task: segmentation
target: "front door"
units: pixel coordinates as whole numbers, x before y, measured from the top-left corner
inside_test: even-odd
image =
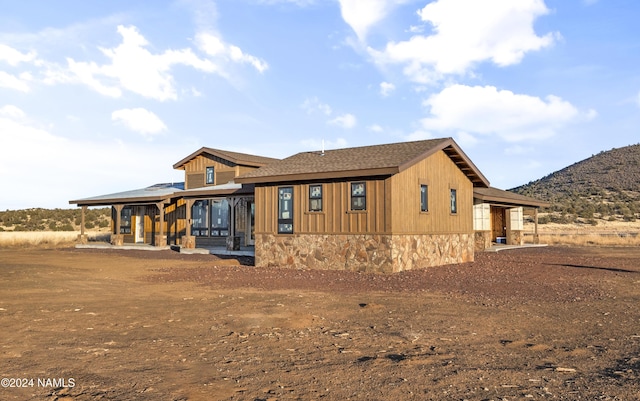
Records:
[[[491,206],[492,230],[492,240],[495,241],[499,237],[506,237],[506,209],[499,207],[495,207]]]
[[[247,217],[246,219],[247,225],[245,233],[245,243],[252,246],[255,245],[255,202],[252,200],[247,200]]]

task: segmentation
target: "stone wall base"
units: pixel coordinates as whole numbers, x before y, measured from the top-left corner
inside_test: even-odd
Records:
[[[491,238],[492,234],[491,231],[477,231],[474,233],[475,237],[475,251],[483,251],[491,247]]]
[[[512,245],[523,245],[524,241],[524,237],[523,232],[522,230],[509,230],[507,234],[507,244]]]
[[[255,267],[265,267],[269,266],[334,270],[362,271],[384,273],[391,273],[420,268],[449,264],[469,262],[474,260],[474,234],[405,235],[370,235],[366,234],[332,235],[301,234],[289,236],[266,234],[256,234],[255,243]]]
[[[124,235],[120,234],[111,234],[111,244],[117,246],[122,246],[124,243]]]

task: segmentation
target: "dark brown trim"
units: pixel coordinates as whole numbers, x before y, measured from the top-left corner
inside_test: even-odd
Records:
[[[399,171],[397,167],[386,167],[384,168],[379,168],[359,170],[353,170],[335,171],[315,173],[290,174],[284,175],[278,175],[259,177],[236,177],[235,182],[238,183],[264,183],[285,182],[308,181],[313,181],[331,179],[339,179],[359,177],[384,176],[391,175],[398,173]]]

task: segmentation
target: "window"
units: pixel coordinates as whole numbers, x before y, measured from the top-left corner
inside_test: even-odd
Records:
[[[213,166],[209,166],[207,167],[206,168],[206,184],[213,185],[215,182],[215,170]]]
[[[132,209],[129,207],[124,207],[121,212],[120,229],[120,234],[131,234],[132,218]]]
[[[229,202],[225,199],[214,199],[211,203],[211,236],[229,236]]]
[[[282,187],[278,189],[279,194],[278,211],[278,233],[283,234],[293,234],[293,187]]]
[[[428,212],[428,185],[422,184],[420,187],[420,207],[421,212]]]
[[[351,210],[355,211],[362,210],[366,210],[366,182],[358,182],[356,183],[351,183]]]
[[[322,185],[309,185],[309,212],[322,212],[322,189],[323,189]]]
[[[194,202],[192,209],[192,224],[191,229],[192,235],[197,236],[208,236],[207,220],[208,204],[208,200],[198,200]]]
[[[450,189],[450,209],[452,214],[456,214],[457,212],[457,193],[456,189]]]

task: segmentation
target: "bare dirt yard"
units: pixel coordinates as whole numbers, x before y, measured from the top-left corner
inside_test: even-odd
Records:
[[[401,273],[389,276],[347,272],[256,268],[208,255],[187,255],[171,252],[56,249],[2,249],[0,253],[0,400],[539,400],[640,400],[640,248],[551,247],[476,254],[476,262]]]

